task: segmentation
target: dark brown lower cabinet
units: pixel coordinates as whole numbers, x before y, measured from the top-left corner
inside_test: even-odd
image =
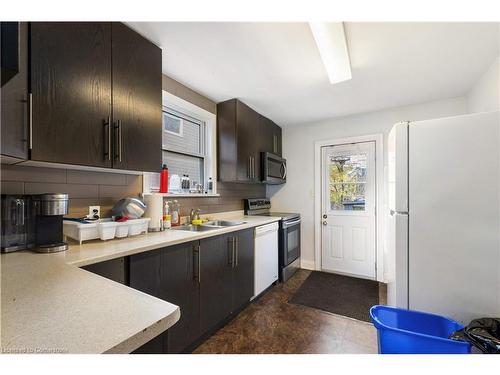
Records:
[[[223,235],[200,240],[200,268],[199,282],[200,284],[200,311],[201,331],[206,332],[213,328],[230,314],[232,310],[232,276],[233,252],[232,237],[228,235]]]
[[[163,299],[179,306],[181,311],[181,316],[179,321],[168,330],[168,353],[181,353],[200,336],[199,285],[195,269],[198,265],[197,260],[198,241],[196,241],[165,248],[162,251],[162,275],[161,282],[163,293]]]
[[[159,249],[133,255],[129,257],[129,285],[133,288],[158,298],[162,299],[162,255],[163,249]],[[168,331],[166,331],[134,351],[133,354],[159,354],[168,352]]]
[[[200,241],[200,310],[201,330],[203,334],[212,329],[247,303],[253,295],[254,285],[254,244],[253,229],[246,230],[206,239]]]
[[[248,229],[236,233],[234,237],[235,241],[235,259],[232,278],[232,311],[236,311],[248,302],[253,295],[254,289],[254,229]]]
[[[202,336],[218,327],[221,323],[250,301],[253,294],[254,282],[254,246],[253,229],[240,231],[142,253],[130,256],[130,265],[129,278],[131,287],[180,306],[181,315],[180,320],[166,332],[138,349],[133,353],[181,353],[191,349]]]
[[[130,286],[141,291],[180,306],[181,316],[178,322],[162,335],[162,353],[180,353],[199,337],[200,333],[199,320],[199,285],[195,275],[195,269],[198,265],[196,258],[199,241],[194,241],[130,256]],[[156,338],[141,348],[141,353],[149,351],[154,352],[158,351],[160,339]]]
[[[120,283],[128,286],[127,269],[127,259],[123,257],[114,259],[85,266],[81,268],[88,271],[109,279]]]
[[[167,353],[168,330],[162,334],[154,338],[140,347],[135,350],[130,354],[163,354]]]

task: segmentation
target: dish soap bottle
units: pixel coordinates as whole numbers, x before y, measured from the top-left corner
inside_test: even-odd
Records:
[[[171,226],[179,226],[180,224],[180,206],[177,200],[174,200],[172,204],[171,213]]]
[[[170,229],[171,227],[171,217],[169,203],[167,200],[164,204],[163,223],[163,229]]]

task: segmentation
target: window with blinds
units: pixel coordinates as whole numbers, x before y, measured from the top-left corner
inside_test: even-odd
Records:
[[[163,163],[168,166],[170,175],[176,174],[180,176],[188,175],[190,180],[204,185],[205,179],[204,173],[205,167],[205,150],[206,128],[204,122],[168,108],[163,108],[163,134],[162,138],[163,150]]]

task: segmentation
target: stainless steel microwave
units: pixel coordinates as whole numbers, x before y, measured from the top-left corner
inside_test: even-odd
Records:
[[[267,152],[262,152],[261,157],[262,169],[261,167],[262,175],[261,181],[268,184],[282,184],[286,182],[287,169],[286,164],[286,159],[274,154]]]

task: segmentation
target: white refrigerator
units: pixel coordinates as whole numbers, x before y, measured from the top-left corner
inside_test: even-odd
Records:
[[[432,120],[397,123],[391,131],[388,140],[388,189],[389,195],[388,240],[388,304],[409,309],[425,311],[447,316],[466,324],[474,318],[500,316],[500,112],[487,112]]]

